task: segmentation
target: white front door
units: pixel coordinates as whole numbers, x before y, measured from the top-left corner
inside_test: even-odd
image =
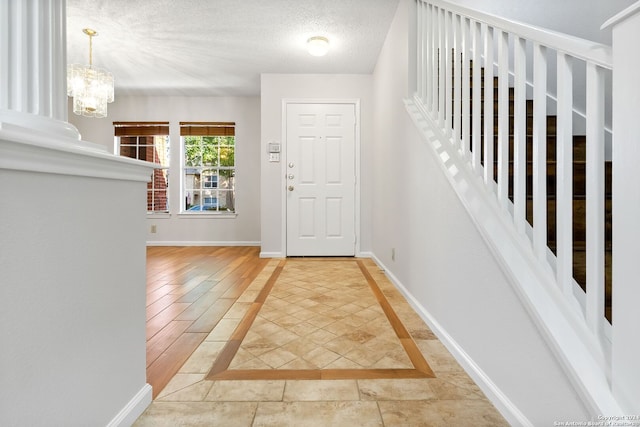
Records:
[[[286,144],[287,228],[287,256],[355,256],[355,104],[286,104]]]

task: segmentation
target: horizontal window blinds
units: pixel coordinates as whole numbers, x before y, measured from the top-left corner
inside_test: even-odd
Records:
[[[113,122],[115,132],[115,136],[144,136],[165,135],[169,135],[169,122]]]
[[[235,136],[235,122],[180,122],[180,136]]]

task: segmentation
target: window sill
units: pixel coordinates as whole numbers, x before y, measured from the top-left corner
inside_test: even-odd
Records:
[[[218,213],[208,213],[192,212],[194,213],[180,212],[177,216],[182,219],[186,218],[191,219],[210,219],[214,218],[219,219],[233,219],[237,217],[237,213],[224,212]]]
[[[149,213],[148,211],[147,215],[147,219],[169,219],[171,218],[171,214],[166,212],[158,213]]]

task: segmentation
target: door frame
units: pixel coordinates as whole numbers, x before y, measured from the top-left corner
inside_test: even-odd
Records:
[[[286,258],[287,250],[287,183],[286,179],[288,158],[287,160],[287,106],[291,104],[349,104],[354,105],[355,113],[355,173],[356,177],[355,188],[355,216],[354,220],[355,244],[355,257],[361,256],[360,247],[361,236],[360,235],[360,218],[361,214],[360,210],[361,156],[361,131],[360,98],[333,99],[299,98],[284,98],[282,101],[282,114],[281,169],[281,198],[282,202],[281,209],[281,247],[282,253]]]

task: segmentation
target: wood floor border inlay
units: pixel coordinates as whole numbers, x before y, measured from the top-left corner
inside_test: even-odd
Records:
[[[391,379],[432,378],[436,377],[414,341],[362,260],[350,258],[332,259],[330,260],[356,263],[405,351],[414,368],[410,369],[296,369],[228,369],[249,330],[287,263],[287,259],[283,259],[274,270],[262,289],[214,362],[205,379],[210,380],[325,380],[348,379]],[[313,259],[313,261],[322,261],[322,259]]]

